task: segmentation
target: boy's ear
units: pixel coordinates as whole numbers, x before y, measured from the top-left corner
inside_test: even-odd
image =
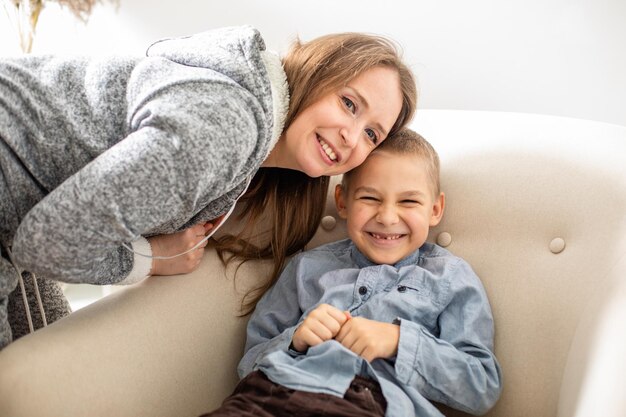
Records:
[[[347,211],[345,201],[345,195],[343,188],[341,184],[337,184],[335,188],[335,195],[334,193],[335,198],[336,208],[340,218],[345,219],[347,218]]]
[[[429,224],[432,228],[433,227],[439,224],[443,216],[445,205],[445,196],[443,192],[441,192],[434,202],[433,207],[431,218]]]

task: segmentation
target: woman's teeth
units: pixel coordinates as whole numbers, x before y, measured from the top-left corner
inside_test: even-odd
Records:
[[[329,158],[330,160],[335,161],[337,160],[337,157],[328,144],[322,139],[318,137],[318,140],[321,146]]]

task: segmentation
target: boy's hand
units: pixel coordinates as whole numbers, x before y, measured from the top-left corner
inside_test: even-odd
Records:
[[[152,256],[172,256],[187,251],[193,247],[204,238],[207,232],[213,228],[213,224],[208,222],[203,224],[198,224],[180,232],[164,235],[153,236],[148,239],[152,248]],[[204,241],[198,248],[183,255],[168,259],[153,259],[152,266],[151,275],[172,275],[188,273],[196,269],[201,260],[208,241]]]
[[[359,317],[355,317],[347,321],[342,327],[336,336],[335,339],[348,349],[370,362],[377,358],[388,358],[397,354],[400,332],[400,326],[394,324],[375,321]]]
[[[322,304],[311,311],[294,333],[292,341],[293,348],[300,352],[304,352],[309,347],[315,346],[323,342],[334,338],[338,333],[344,324],[350,318],[349,314],[330,305],[326,304]]]

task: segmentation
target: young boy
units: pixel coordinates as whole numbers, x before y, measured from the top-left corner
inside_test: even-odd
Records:
[[[395,137],[389,138],[374,151],[361,166],[344,175],[342,184],[336,187],[335,197],[339,215],[346,220],[349,238],[299,254],[292,259],[273,288],[260,300],[249,322],[245,354],[239,365],[240,376],[244,377],[234,392],[212,416],[442,416],[431,400],[473,414],[482,414],[494,405],[501,392],[501,372],[493,352],[493,320],[489,303],[481,282],[467,263],[439,246],[426,242],[429,228],[440,223],[444,209],[444,195],[439,188],[439,159],[431,145],[415,132],[405,130]]]

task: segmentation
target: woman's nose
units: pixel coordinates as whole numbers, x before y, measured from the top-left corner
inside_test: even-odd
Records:
[[[358,132],[359,130],[356,125],[348,126],[341,128],[340,133],[341,138],[344,146],[351,149],[355,148],[358,142],[358,136],[359,136]]]

